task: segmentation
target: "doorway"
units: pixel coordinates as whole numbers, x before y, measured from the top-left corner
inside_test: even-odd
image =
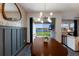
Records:
[[[50,18],[46,17],[42,18],[35,18],[31,17],[30,20],[30,43],[32,43],[35,38],[43,38],[47,37],[50,38],[54,38],[54,40],[56,36],[55,31],[55,18]]]

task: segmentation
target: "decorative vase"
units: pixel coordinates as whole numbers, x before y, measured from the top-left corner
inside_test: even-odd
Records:
[[[48,37],[45,37],[44,39],[44,43],[45,41],[47,44],[48,40]]]

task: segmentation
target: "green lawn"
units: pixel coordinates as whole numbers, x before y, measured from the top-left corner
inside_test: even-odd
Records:
[[[49,37],[50,36],[50,32],[37,32],[37,34],[36,32],[37,36],[44,36]]]

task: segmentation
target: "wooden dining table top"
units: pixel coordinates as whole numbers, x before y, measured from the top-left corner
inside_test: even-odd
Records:
[[[35,40],[34,38],[31,48],[31,52],[32,56],[67,56],[68,55],[68,51],[67,48],[66,48],[60,43],[54,39],[49,39],[48,42],[44,42],[44,38],[36,38]]]

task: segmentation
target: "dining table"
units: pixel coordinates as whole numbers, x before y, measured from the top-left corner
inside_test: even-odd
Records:
[[[31,55],[34,56],[67,56],[68,55],[68,51],[66,47],[64,46],[59,42],[55,39],[51,38],[48,38],[47,42],[46,40],[45,42],[45,38],[35,38],[32,43],[31,48]]]

